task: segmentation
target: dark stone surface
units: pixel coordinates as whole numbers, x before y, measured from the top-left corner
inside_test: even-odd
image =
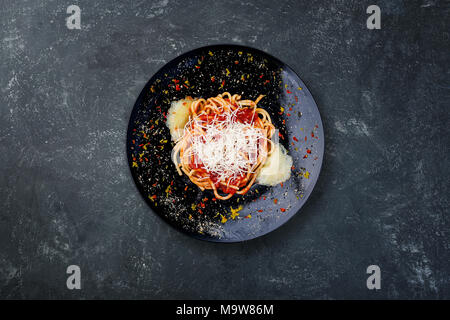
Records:
[[[450,298],[449,209],[449,124],[450,7],[443,1],[376,1],[382,12],[382,30],[367,30],[366,23],[368,1],[257,1],[229,1],[211,2],[167,0],[155,1],[76,1],[81,8],[82,30],[68,30],[65,25],[66,9],[73,2],[49,1],[0,1],[0,298],[408,298]],[[313,94],[321,112],[326,136],[326,152],[321,176],[309,201],[297,216],[275,232],[250,242],[228,245],[200,242],[176,231],[151,212],[137,191],[126,163],[125,138],[129,114],[137,96],[146,82],[165,62],[190,49],[214,43],[239,43],[262,49],[278,57],[298,72]],[[366,289],[366,267],[372,264],[380,265],[382,274],[382,289],[376,292]],[[71,291],[66,288],[66,267],[71,264],[80,265],[82,273],[82,289]]]

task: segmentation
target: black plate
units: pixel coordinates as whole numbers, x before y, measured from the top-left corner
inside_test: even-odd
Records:
[[[265,234],[279,227],[297,213],[309,196],[317,180],[321,167],[324,149],[324,135],[319,111],[308,89],[292,69],[277,59],[259,50],[238,45],[215,45],[197,49],[186,53],[169,62],[150,79],[137,99],[130,118],[127,136],[127,155],[133,178],[139,190],[154,211],[173,226],[199,239],[220,242],[234,242],[248,240]],[[169,130],[165,124],[165,117],[171,102],[188,96],[197,97],[210,97],[226,91],[240,94],[245,99],[255,99],[261,94],[266,95],[258,105],[268,111],[275,126],[280,132],[280,140],[294,160],[290,180],[271,188],[255,184],[245,196],[234,196],[226,201],[213,201],[214,195],[209,191],[202,191],[185,176],[179,176],[171,160],[172,146]],[[232,210],[238,209],[238,215],[232,215]]]

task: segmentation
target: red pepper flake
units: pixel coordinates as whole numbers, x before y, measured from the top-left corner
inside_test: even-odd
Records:
[[[311,154],[311,150],[309,149],[306,150],[308,154]]]
[[[295,96],[295,101],[298,102],[298,98],[299,97]]]
[[[281,212],[285,212],[287,210],[284,208],[280,208]]]
[[[315,126],[316,129],[319,127],[317,123]]]
[[[221,88],[223,88],[225,84],[225,80],[223,80],[221,84]]]
[[[307,137],[306,135],[304,140],[305,140],[306,143],[307,139]]]
[[[140,147],[141,147],[145,144],[139,144],[141,145],[137,145]]]
[[[311,137],[314,137],[314,132],[312,131],[311,133]]]
[[[291,170],[294,171],[295,170],[295,166],[291,166]]]
[[[292,111],[292,107],[289,107],[289,111]]]
[[[263,212],[263,210],[258,210],[258,212]]]
[[[283,189],[283,182],[281,182],[280,185]]]
[[[212,82],[216,81],[215,80],[215,76],[212,76],[211,79]]]
[[[203,212],[199,207],[198,212],[201,214],[203,214]]]
[[[285,119],[283,119],[282,122],[283,126],[285,123]]]
[[[180,85],[178,84],[177,83],[175,88],[177,92],[178,91],[180,90]]]
[[[205,208],[205,204],[202,202],[200,202],[200,206],[201,208]]]
[[[218,200],[214,197],[213,199],[212,197],[212,201],[216,201]]]
[[[147,163],[149,161],[147,157],[144,158]]]
[[[259,77],[259,78],[263,78],[264,75],[262,73]]]
[[[282,132],[277,133],[279,134],[279,138],[280,136],[284,141],[284,136],[280,133]]]
[[[285,91],[289,94],[293,93],[288,89]]]
[[[304,157],[304,159],[308,158],[308,157],[307,153],[306,155],[304,155],[303,159]]]
[[[156,195],[152,195],[151,198],[151,199],[155,200],[157,196]]]
[[[273,200],[274,204],[277,204],[278,203],[278,199],[276,198]]]
[[[263,200],[266,200],[266,196],[263,196]]]
[[[297,142],[298,142],[298,140],[294,135],[293,140]]]
[[[292,115],[290,113],[286,113],[288,114],[286,115],[290,117]]]
[[[264,83],[265,86],[267,84],[270,83],[270,80],[266,80]]]
[[[201,67],[196,65],[195,68],[198,69]]]
[[[187,191],[188,187],[187,185],[184,190],[185,191]]]
[[[236,60],[234,63],[235,63],[236,65],[240,62]]]

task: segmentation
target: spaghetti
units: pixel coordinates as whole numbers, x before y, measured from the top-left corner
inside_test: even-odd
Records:
[[[271,139],[275,131],[269,115],[264,109],[257,107],[258,102],[265,96],[261,95],[255,100],[242,100],[240,95],[225,92],[215,97],[194,99],[189,106],[189,118],[173,149],[172,159],[179,174],[186,174],[192,182],[198,186],[202,191],[206,189],[213,190],[216,198],[222,200],[227,200],[235,194],[245,194],[251,188],[268,157],[274,151],[274,144]]]

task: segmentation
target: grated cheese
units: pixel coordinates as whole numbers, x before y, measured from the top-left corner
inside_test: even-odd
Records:
[[[209,123],[198,118],[190,119],[185,127],[185,132],[194,125],[205,130],[205,135],[193,135],[190,137],[191,153],[195,155],[194,159],[198,159],[206,170],[217,176],[219,181],[229,177],[236,177],[244,175],[257,164],[258,153],[262,152],[259,148],[261,139],[266,139],[262,130],[253,126],[252,124],[245,124],[237,121],[236,114],[239,109],[227,114],[225,119],[218,119],[217,116]]]

